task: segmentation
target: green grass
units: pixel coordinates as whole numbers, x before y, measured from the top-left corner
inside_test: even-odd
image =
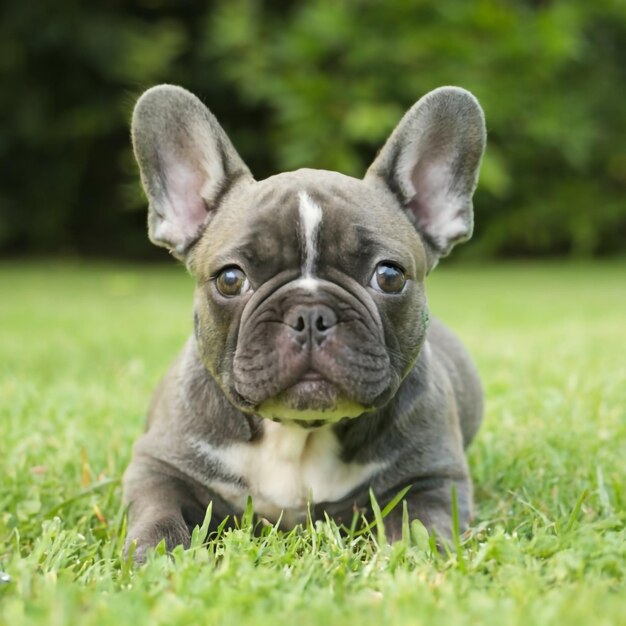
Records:
[[[0,585],[0,624],[84,625],[155,624],[376,624],[394,625],[537,624],[626,624],[626,361],[626,276],[619,264],[441,267],[428,284],[432,309],[461,335],[479,363],[487,393],[486,420],[469,456],[476,489],[477,516],[458,553],[447,558],[431,553],[417,526],[410,540],[390,546],[379,543],[375,529],[370,536],[343,538],[330,523],[284,535],[269,528],[264,536],[251,539],[249,527],[225,533],[207,549],[198,545],[188,552],[176,551],[173,559],[157,554],[139,571],[119,558],[124,527],[119,478],[128,461],[133,440],[139,434],[150,393],[190,330],[192,283],[181,268],[6,263],[0,267],[0,567],[13,581]]]

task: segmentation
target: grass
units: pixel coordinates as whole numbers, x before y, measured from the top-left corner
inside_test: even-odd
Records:
[[[429,283],[431,309],[456,329],[474,354],[483,376],[488,400],[485,423],[469,455],[476,488],[477,516],[472,530],[461,539],[460,551],[447,557],[432,553],[417,524],[407,541],[387,546],[376,533],[343,538],[331,522],[284,535],[269,527],[262,537],[252,538],[248,526],[224,533],[206,549],[197,538],[192,551],[176,551],[173,559],[157,553],[138,571],[120,558],[124,524],[119,478],[128,461],[133,440],[141,430],[150,393],[190,330],[192,283],[181,268],[6,263],[0,267],[0,567],[12,580],[0,585],[0,624],[7,625],[232,624],[453,624],[554,624],[583,625],[626,624],[626,361],[626,286],[623,268],[616,264],[460,266],[438,268]]]

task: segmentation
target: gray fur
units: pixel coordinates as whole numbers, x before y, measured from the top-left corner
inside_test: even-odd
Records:
[[[194,311],[194,333],[154,395],[146,432],[135,445],[133,459],[124,477],[124,497],[130,508],[129,542],[137,540],[139,561],[147,548],[165,538],[168,547],[189,542],[190,531],[212,501],[215,521],[239,515],[255,474],[263,475],[261,466],[247,476],[238,472],[233,450],[246,454],[271,442],[268,418],[292,420],[306,430],[306,446],[335,441],[338,469],[358,473],[355,485],[346,478],[345,490],[332,499],[311,502],[314,518],[328,513],[348,524],[357,508],[367,511],[371,486],[382,505],[406,485],[413,485],[406,498],[410,514],[444,539],[451,534],[451,492],[455,485],[462,528],[470,522],[472,497],[464,450],[474,437],[482,416],[482,391],[475,368],[459,340],[436,319],[429,326],[424,279],[440,255],[471,234],[472,197],[484,141],[484,119],[475,98],[458,88],[444,88],[426,96],[405,115],[363,180],[319,170],[298,170],[255,182],[213,117],[195,97],[180,88],[167,86],[151,89],[138,102],[133,124],[133,141],[150,205],[151,237],[183,258],[197,281]],[[301,275],[306,248],[302,235],[302,193],[322,210],[314,277],[304,282]],[[404,268],[408,282],[400,294],[385,294],[372,287],[372,274],[380,261],[390,261]],[[215,277],[222,268],[234,265],[243,269],[251,286],[250,292],[228,299],[218,294]],[[192,173],[191,203],[172,204],[171,197],[186,199],[186,193],[168,191],[178,167]],[[387,519],[390,538],[400,536],[400,507]],[[307,383],[302,375],[321,375],[323,380]],[[155,234],[163,220],[167,237]],[[197,197],[201,197],[204,213],[198,211]],[[356,417],[343,417],[356,406]]]

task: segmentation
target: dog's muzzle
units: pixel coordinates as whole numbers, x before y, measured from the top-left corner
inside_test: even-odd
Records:
[[[269,298],[249,316],[241,330],[234,362],[235,391],[256,407],[257,414],[270,419],[304,421],[331,421],[358,416],[371,409],[376,398],[388,387],[390,362],[378,328],[374,326],[361,305],[333,284],[333,291],[319,289],[313,294],[294,289],[281,290]]]

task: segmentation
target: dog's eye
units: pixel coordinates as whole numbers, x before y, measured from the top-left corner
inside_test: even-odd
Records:
[[[236,266],[229,266],[220,271],[216,278],[216,286],[221,295],[228,297],[234,297],[245,293],[249,288],[249,282],[243,270]]]
[[[386,293],[398,293],[402,291],[406,283],[406,278],[403,270],[398,266],[389,262],[383,262],[378,264],[372,277],[370,284],[373,288]]]

